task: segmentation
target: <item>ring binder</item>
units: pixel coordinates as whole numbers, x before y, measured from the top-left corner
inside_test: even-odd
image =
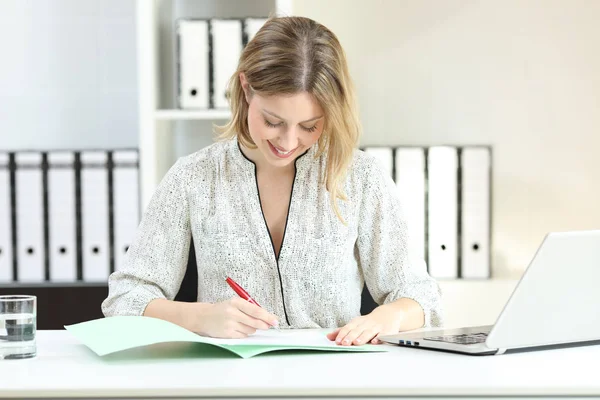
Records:
[[[75,156],[73,152],[56,152],[48,152],[48,214],[49,236],[49,280],[55,282],[75,282],[77,278],[76,214],[75,169]]]
[[[39,152],[17,152],[15,156],[16,168],[15,176],[16,190],[16,242],[18,269],[17,277],[20,282],[41,282],[45,281],[44,222],[42,162],[43,154]]]
[[[0,152],[0,283],[13,281],[13,259],[12,236],[12,215],[11,194],[12,190],[11,183],[10,158],[8,153]]]

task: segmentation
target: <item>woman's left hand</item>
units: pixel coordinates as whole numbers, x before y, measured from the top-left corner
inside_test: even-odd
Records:
[[[400,331],[402,316],[403,313],[393,304],[386,304],[378,307],[367,315],[354,318],[345,326],[337,329],[327,335],[328,339],[342,345],[362,345],[366,343],[378,344],[381,343],[378,339],[378,335],[394,334]]]

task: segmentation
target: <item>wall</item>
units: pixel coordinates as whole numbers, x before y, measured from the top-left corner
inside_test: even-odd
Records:
[[[366,2],[358,0],[295,0],[292,12],[314,18],[331,28],[344,44],[358,89],[362,121],[366,131],[361,144],[388,144],[489,143],[494,146],[493,249],[494,276],[518,278],[547,231],[600,228],[600,159],[596,154],[600,146],[600,69],[600,2],[591,0],[483,1],[466,0],[438,1],[379,0]],[[3,50],[0,65],[0,150],[27,148],[129,147],[137,145],[137,84],[135,38],[135,2],[131,0],[78,1],[74,0],[4,0],[0,1],[0,46]],[[180,153],[186,153],[195,149],[187,138]]]
[[[376,1],[344,0],[298,0],[293,2],[293,13],[317,19],[337,34],[346,51],[358,91],[364,134],[361,144],[492,144],[494,148],[493,274],[497,277],[519,278],[547,231],[600,228],[600,89],[600,1],[529,0],[480,1],[468,0],[436,1],[380,0]]]
[[[0,0],[0,47],[2,51],[0,66],[0,150],[41,149],[119,148],[137,146],[138,139],[135,0]]]

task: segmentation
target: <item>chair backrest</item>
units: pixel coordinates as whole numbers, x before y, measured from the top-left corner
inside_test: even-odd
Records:
[[[174,300],[176,301],[189,302],[196,302],[198,297],[198,274],[197,269],[195,251],[193,241],[192,239],[189,253],[186,271],[179,290]]]
[[[196,302],[198,297],[198,293],[197,289],[198,285],[198,277],[195,251],[193,243],[193,240],[191,240],[190,250],[187,264],[187,268],[178,293],[175,298],[175,301],[192,302]],[[371,312],[377,305],[373,299],[365,285],[361,298],[361,314],[365,315]]]

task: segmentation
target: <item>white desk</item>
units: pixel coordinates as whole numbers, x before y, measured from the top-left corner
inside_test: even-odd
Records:
[[[194,345],[182,343],[157,345],[99,357],[64,331],[38,331],[38,356],[33,359],[0,361],[0,397],[16,398],[33,397],[80,398],[156,398],[160,397],[179,398],[272,396],[276,397],[303,396],[326,397],[330,396],[374,398],[378,396],[418,396],[571,395],[600,395],[600,375],[598,365],[600,346],[596,346],[494,356],[477,357],[391,346],[391,351],[386,353],[269,353],[245,360],[216,349],[223,357],[201,356]]]

